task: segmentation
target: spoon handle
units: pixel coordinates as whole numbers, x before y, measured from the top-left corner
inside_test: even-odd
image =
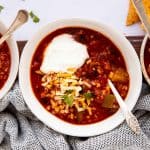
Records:
[[[0,46],[11,34],[11,33],[15,31],[15,30],[26,22],[27,22],[28,18],[28,12],[25,10],[19,10],[17,15],[15,19],[7,31],[0,39]]]
[[[127,111],[129,112],[126,112],[125,117],[126,117],[126,121],[128,125],[131,129],[133,131],[137,134],[140,134],[141,130],[141,129],[138,122],[137,118],[135,117],[131,111]]]
[[[114,95],[115,96],[118,103],[125,116],[126,120],[126,121],[128,125],[131,129],[133,131],[137,134],[140,134],[141,130],[137,119],[133,114],[131,111],[130,112],[127,106],[120,95],[115,87],[111,81],[112,80],[108,80],[108,83]]]

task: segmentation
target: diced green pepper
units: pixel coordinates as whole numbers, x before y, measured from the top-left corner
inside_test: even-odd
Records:
[[[109,108],[113,108],[113,105],[115,101],[115,96],[111,94],[107,94],[104,99],[104,101],[102,105],[102,107]]]

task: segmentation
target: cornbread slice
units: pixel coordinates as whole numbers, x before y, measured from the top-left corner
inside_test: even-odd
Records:
[[[131,0],[130,0],[129,5],[128,13],[126,21],[126,25],[128,26],[131,25],[140,21],[139,17],[134,7],[134,5],[133,5]],[[142,0],[143,2],[144,8],[146,13],[149,18],[150,18],[150,0]]]
[[[126,21],[126,25],[128,26],[140,21],[140,20],[137,13],[136,12],[136,11],[133,4],[132,4],[131,0],[130,0],[129,5],[128,13]]]

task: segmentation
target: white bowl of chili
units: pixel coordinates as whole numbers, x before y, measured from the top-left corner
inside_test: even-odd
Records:
[[[19,62],[19,57],[18,48],[16,43],[13,37],[14,36],[10,36],[1,46],[0,44],[0,99],[9,91],[15,80],[17,75]],[[7,29],[5,25],[1,22],[0,23],[0,35],[4,34],[5,33]]]
[[[107,132],[113,129],[123,122],[125,118],[118,106],[107,83],[107,79],[110,78],[114,83],[123,97],[125,98],[125,102],[130,110],[132,110],[136,103],[140,93],[142,84],[142,75],[137,54],[126,38],[113,28],[103,24],[81,19],[71,19],[67,20],[60,20],[49,24],[42,28],[29,40],[24,49],[21,58],[19,70],[19,81],[23,96],[27,104],[33,113],[44,123],[56,131],[69,135],[83,137],[93,136]],[[84,60],[84,64],[78,64],[72,68],[64,68],[74,62],[76,63],[74,56],[78,61],[78,57],[82,57]],[[68,48],[74,48],[74,51],[67,51]],[[66,50],[68,55],[63,56]],[[59,68],[62,64],[64,65],[60,68]],[[53,62],[47,63],[52,60]],[[58,49],[62,51],[61,53]]]

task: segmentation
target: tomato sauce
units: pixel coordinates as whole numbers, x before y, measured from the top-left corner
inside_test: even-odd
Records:
[[[9,75],[11,62],[10,51],[8,46],[6,42],[5,42],[1,45],[0,46],[0,89],[2,88],[7,80]],[[1,34],[0,36],[1,38]]]
[[[31,82],[34,94],[46,110],[48,105],[50,107],[50,99],[46,97],[43,98],[40,94],[44,92],[44,89],[41,84],[42,75],[36,73],[37,70],[39,70],[43,59],[43,54],[45,49],[50,42],[57,36],[66,33],[72,35],[75,40],[87,46],[88,51],[90,58],[85,63],[82,67],[78,68],[75,74],[80,78],[91,84],[90,90],[91,90],[94,96],[94,99],[91,104],[91,107],[93,107],[92,114],[90,117],[86,111],[82,112],[83,113],[78,113],[73,107],[71,112],[75,115],[75,119],[70,119],[67,114],[63,115],[59,113],[55,113],[54,115],[63,120],[71,123],[78,124],[88,124],[97,122],[105,119],[112,115],[117,111],[119,107],[115,100],[114,104],[112,108],[108,108],[103,105],[105,97],[107,93],[107,80],[110,76],[111,79],[111,72],[114,72],[115,76],[112,77],[112,80],[119,92],[123,99],[126,97],[129,87],[129,77],[124,59],[118,48],[113,44],[111,40],[110,40],[102,34],[96,31],[87,28],[77,27],[68,27],[59,29],[51,33],[44,38],[39,44],[33,56],[31,66]],[[85,87],[83,91],[84,92],[88,91],[89,89]],[[119,78],[121,74],[122,78]],[[112,92],[108,93],[112,95]],[[52,110],[47,110],[50,112]]]

